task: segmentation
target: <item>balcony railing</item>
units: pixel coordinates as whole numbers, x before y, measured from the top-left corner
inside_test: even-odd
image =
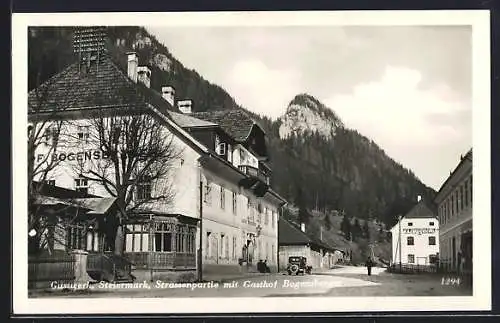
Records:
[[[260,170],[259,169],[252,166],[246,165],[239,165],[238,167],[240,171],[244,173],[249,176],[257,178],[268,185],[269,185],[269,177]]]

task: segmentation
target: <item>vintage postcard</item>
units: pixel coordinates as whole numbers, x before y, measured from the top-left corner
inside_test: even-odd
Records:
[[[137,13],[13,14],[13,233],[13,303],[15,314],[239,313],[489,310],[491,306],[490,115],[490,38],[489,11],[458,11]]]

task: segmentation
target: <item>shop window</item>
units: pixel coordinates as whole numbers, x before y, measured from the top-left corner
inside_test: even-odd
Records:
[[[414,237],[407,237],[407,245],[414,245]]]
[[[415,255],[413,254],[408,254],[408,263],[412,264],[415,263]]]
[[[428,238],[428,244],[431,245],[436,245],[436,237],[432,236],[431,236],[429,237]]]
[[[89,186],[88,183],[88,179],[80,177],[75,179],[75,189],[77,192],[81,192],[87,194],[88,194],[88,190]]]

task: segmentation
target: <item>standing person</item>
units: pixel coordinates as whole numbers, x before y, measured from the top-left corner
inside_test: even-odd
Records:
[[[368,270],[368,275],[371,276],[371,272],[373,264],[373,262],[371,258],[372,257],[368,257],[367,261],[366,262],[367,272]]]

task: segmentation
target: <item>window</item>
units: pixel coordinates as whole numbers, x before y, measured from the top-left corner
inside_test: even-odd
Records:
[[[74,225],[70,225],[67,227],[66,238],[66,245],[69,250],[73,250],[77,249],[80,250],[84,249],[85,243],[84,239],[85,235],[85,231],[83,226]]]
[[[77,134],[78,138],[78,141],[81,143],[88,143],[89,135],[89,127],[87,126],[80,126],[79,125]]]
[[[469,180],[470,186],[470,204],[472,208],[473,200],[473,183],[472,174],[470,177],[470,182]]]
[[[86,250],[89,251],[95,251],[95,252],[99,251],[99,240],[100,236],[96,230],[94,229],[87,231],[87,240]]]
[[[225,191],[224,187],[221,186],[220,189],[220,205],[221,209],[225,209]]]
[[[205,258],[211,257],[211,252],[212,252],[210,248],[210,243],[211,237],[210,239],[211,233],[212,232],[208,231],[206,233],[206,237],[205,254]]]
[[[55,180],[45,180],[44,183],[51,186],[55,186]]]
[[[227,153],[228,161],[232,163],[233,160],[232,155],[232,148],[230,144],[227,144]]]
[[[255,210],[253,206],[253,204],[250,198],[248,198],[247,206],[247,210],[248,222],[251,224],[255,223],[254,222],[254,214]]]
[[[272,211],[272,228],[275,228],[276,216],[276,212],[274,211]]]
[[[229,259],[229,238],[227,235],[224,240],[224,242],[225,250],[224,255],[226,259]]]
[[[232,252],[233,259],[236,259],[236,248],[237,250],[236,241],[236,237],[233,237],[233,250],[232,248],[233,254]]]
[[[264,224],[267,225],[269,224],[269,214],[270,210],[266,207],[264,209],[265,215]]]
[[[414,237],[407,237],[407,245],[414,245]]]
[[[176,251],[184,253],[195,253],[195,232],[194,228],[190,228],[189,226],[182,224],[178,224],[176,232]]]
[[[233,192],[232,193],[232,210],[233,214],[237,215],[237,193]]]
[[[464,195],[465,193],[464,199],[465,207],[468,207],[469,203],[469,184],[467,179],[464,184]]]
[[[144,252],[149,250],[149,224],[126,224],[125,251],[128,252]]]
[[[428,236],[428,241],[429,245],[436,245],[436,237],[434,236],[430,236],[429,238]]]
[[[429,226],[434,226],[434,222],[429,222]]]
[[[455,213],[457,214],[459,211],[459,193],[458,188],[455,192]]]
[[[455,208],[454,197],[452,193],[451,200],[451,216],[450,214],[451,218],[455,213]]]
[[[460,186],[460,209],[463,210],[464,208],[464,187],[462,186]]]
[[[408,263],[412,263],[411,264],[415,262],[415,256],[412,254],[408,254]]]
[[[48,145],[56,146],[58,142],[59,138],[59,129],[56,128],[58,127],[52,126],[48,128],[47,128],[44,133],[45,144]]]
[[[75,179],[75,189],[77,192],[81,192],[87,194],[88,194],[88,189],[89,187],[88,183],[88,179],[80,177],[80,178]]]
[[[204,198],[204,202],[208,205],[211,205],[212,201],[212,196],[211,192],[212,190],[212,186],[207,182],[205,186]]]
[[[172,251],[172,224],[168,223],[155,223],[154,242],[154,251],[161,252],[168,252]]]
[[[413,226],[413,223],[412,222],[408,222],[408,226]]]
[[[138,201],[142,201],[150,199],[152,195],[151,194],[151,179],[147,176],[142,178],[137,181],[136,192],[136,198]]]

